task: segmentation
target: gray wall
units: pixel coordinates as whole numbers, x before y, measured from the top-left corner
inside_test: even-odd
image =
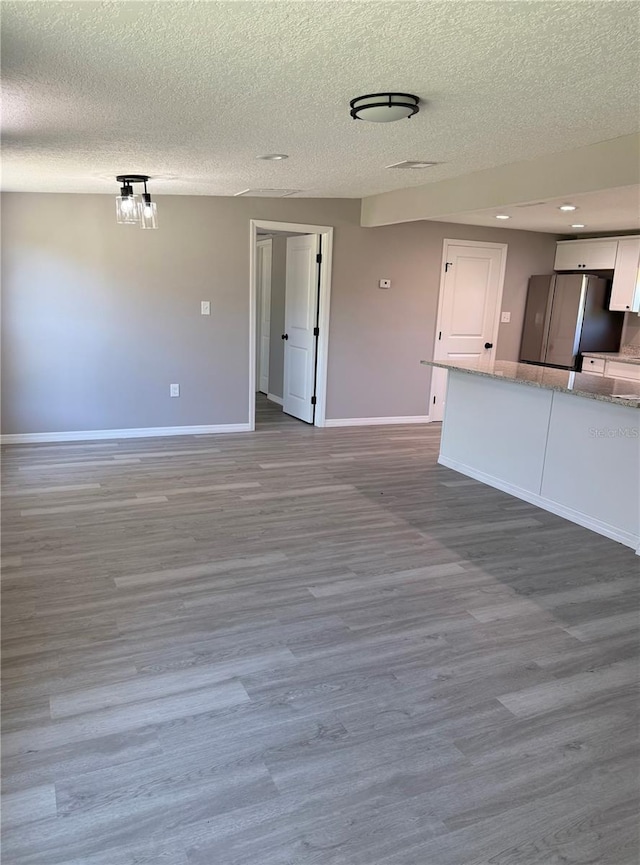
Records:
[[[286,253],[286,244],[287,238],[283,236],[274,236],[272,240],[271,308],[271,328],[269,370],[269,390],[271,394],[283,398],[284,360],[284,343],[281,337],[284,332],[285,314]]]
[[[496,352],[499,359],[514,360],[518,357],[528,279],[534,273],[553,273],[556,236],[545,234],[423,221],[362,230],[350,240],[353,255],[344,261],[339,283],[346,288],[333,293],[331,311],[329,387],[330,417],[403,416],[428,414],[430,371],[419,365],[419,360],[433,356],[443,242],[445,238],[508,243],[508,249],[502,310],[511,311],[511,323],[500,325]],[[391,290],[377,289],[379,278],[391,278]]]
[[[248,418],[249,218],[335,226],[329,355],[327,418],[426,415],[430,372],[418,362],[432,353],[443,237],[489,240],[509,243],[504,308],[512,311],[512,324],[500,326],[498,357],[516,358],[528,274],[551,272],[556,239],[552,235],[426,222],[367,229],[360,227],[358,200],[303,199],[255,199],[171,196],[159,198],[160,229],[154,233],[115,224],[113,196],[4,193],[2,205],[3,378],[2,397],[3,433],[13,433],[246,422]],[[199,316],[199,304],[204,298],[212,302],[211,317]],[[394,280],[391,291],[378,290],[377,281],[385,276]],[[181,398],[169,399],[169,383],[181,384]]]

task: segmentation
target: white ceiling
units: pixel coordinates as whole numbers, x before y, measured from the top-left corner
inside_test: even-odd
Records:
[[[141,172],[158,178],[150,190],[163,193],[233,195],[247,188],[278,187],[301,190],[297,197],[358,197],[436,181],[628,134],[638,129],[638,5],[634,2],[463,2],[412,2],[331,2],[153,2],[2,2],[3,130],[3,188],[12,190],[113,193],[115,173]],[[391,124],[360,123],[349,118],[349,98],[385,89],[415,92],[425,103],[417,117]],[[434,160],[443,164],[420,171],[385,170],[384,165],[406,160]],[[275,164],[255,159],[259,154],[288,152],[290,159]]]
[[[603,231],[617,231],[640,230],[640,186],[633,185],[546,200],[517,204],[505,207],[459,213],[442,219],[447,222],[546,232],[557,234],[589,235]],[[560,211],[559,206],[570,203],[579,209],[571,212]],[[497,213],[510,216],[510,220],[500,220],[496,218]],[[583,229],[572,228],[572,223],[585,224]]]

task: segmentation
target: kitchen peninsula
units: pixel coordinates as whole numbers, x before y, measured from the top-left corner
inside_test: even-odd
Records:
[[[631,381],[526,364],[480,360],[421,361],[449,371],[439,463],[620,542],[640,552],[640,383]]]

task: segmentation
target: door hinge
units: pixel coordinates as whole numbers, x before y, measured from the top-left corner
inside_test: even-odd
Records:
[[[319,336],[319,327],[314,327],[313,334],[315,337]]]
[[[453,266],[453,262],[446,262],[445,265],[445,273],[447,273],[449,268]]]
[[[312,396],[311,399],[311,403],[312,405],[316,405],[317,401],[316,396]]]
[[[442,331],[439,331],[438,338],[438,340],[441,340],[442,335]]]
[[[316,256],[316,261],[319,265],[322,261],[322,254],[320,253],[319,252]]]

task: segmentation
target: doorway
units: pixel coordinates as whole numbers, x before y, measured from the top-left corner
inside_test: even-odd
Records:
[[[482,357],[493,360],[495,356],[506,265],[507,244],[445,239],[444,243],[433,360],[470,360]],[[443,419],[446,394],[447,370],[432,367],[431,392],[429,415],[432,421],[439,421]]]
[[[250,426],[255,429],[257,396],[260,420],[275,411],[278,405],[286,415],[316,426],[325,426],[328,334],[333,231],[332,227],[256,220],[250,220],[251,253],[250,262]],[[264,411],[268,398],[271,412]]]

